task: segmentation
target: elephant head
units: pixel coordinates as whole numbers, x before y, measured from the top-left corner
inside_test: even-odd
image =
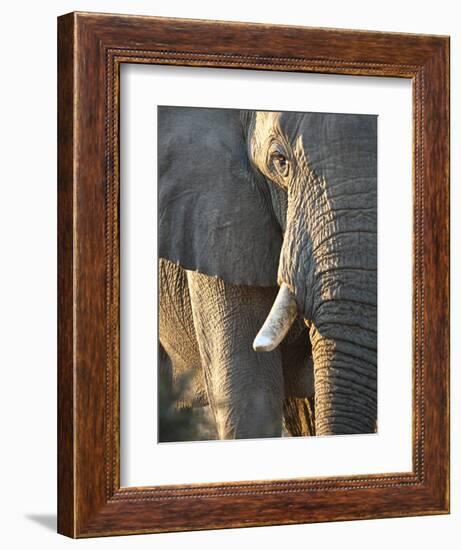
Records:
[[[253,115],[250,125],[248,147],[252,162],[267,179],[287,192],[287,216],[278,272],[279,294],[267,320],[254,342],[255,350],[270,351],[282,341],[297,312],[301,313],[310,329],[314,367],[317,434],[374,432],[376,423],[377,233],[376,120],[374,116],[258,112]]]
[[[283,340],[295,318],[301,316],[309,329],[314,365],[316,434],[367,433],[375,431],[376,421],[377,188],[376,183],[376,117],[367,115],[262,112],[215,109],[160,107],[158,132],[162,154],[159,158],[159,255],[188,269],[221,278],[228,283],[256,286],[280,286],[279,294],[266,322],[255,339],[254,349],[261,352],[275,349]]]

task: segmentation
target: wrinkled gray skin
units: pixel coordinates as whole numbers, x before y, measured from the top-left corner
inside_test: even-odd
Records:
[[[210,402],[221,438],[277,436],[281,433],[283,399],[288,396],[311,397],[310,342],[312,346],[315,395],[315,434],[371,433],[376,429],[376,120],[375,116],[256,112],[211,109],[159,108],[159,237],[160,263],[160,340],[173,363],[173,375],[185,370],[195,373],[186,402],[201,404]],[[310,343],[297,322],[279,348],[269,353],[254,353],[251,343],[267,315],[276,294],[276,286],[285,283],[292,292],[300,315],[309,331]]]
[[[255,353],[252,348],[252,340],[268,314],[277,292],[276,287],[253,287],[228,284],[221,279],[186,270],[162,258],[159,267],[160,301],[160,340],[172,363],[172,381],[183,385],[185,378],[188,383],[182,389],[182,401],[177,405],[197,408],[210,405],[216,424],[217,436],[222,439],[268,437],[280,436],[282,431],[283,405],[285,397],[309,397],[313,395],[312,363],[310,357],[310,346],[305,329],[301,323],[294,325],[283,346],[268,354]]]

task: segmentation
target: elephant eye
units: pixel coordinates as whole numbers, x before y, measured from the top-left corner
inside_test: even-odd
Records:
[[[288,175],[289,171],[289,163],[287,159],[283,154],[279,153],[274,153],[272,156],[272,162],[275,169],[280,176],[285,177]]]

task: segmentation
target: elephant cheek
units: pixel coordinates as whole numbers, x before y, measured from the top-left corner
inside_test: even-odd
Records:
[[[307,229],[303,224],[293,222],[288,225],[284,240],[280,257],[278,273],[278,282],[279,286],[286,285],[291,292],[295,301],[297,310],[309,325],[312,322],[314,310],[314,274],[315,268],[312,253],[312,244]]]

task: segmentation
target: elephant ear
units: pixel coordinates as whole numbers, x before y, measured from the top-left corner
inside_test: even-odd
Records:
[[[158,107],[158,172],[159,256],[178,264],[189,270],[196,270],[207,275],[220,277],[228,283],[257,286],[275,286],[277,282],[277,271],[282,239],[282,233],[271,206],[270,195],[263,182],[259,181],[248,159],[244,132],[238,110],[174,107]]]

